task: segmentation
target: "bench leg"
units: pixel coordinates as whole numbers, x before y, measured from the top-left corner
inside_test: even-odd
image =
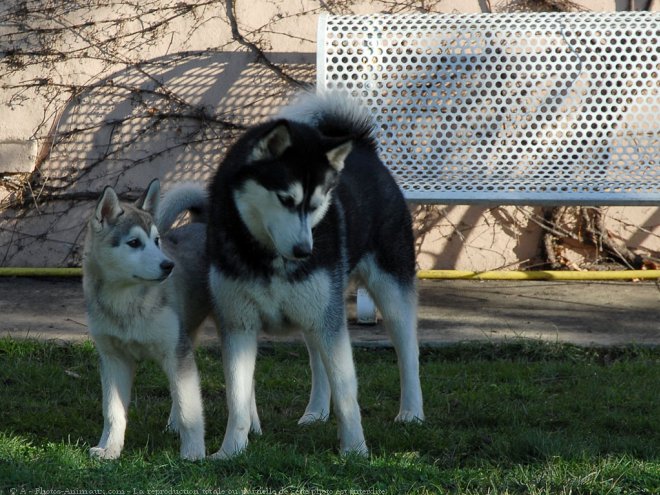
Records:
[[[361,287],[357,289],[357,324],[371,325],[376,324],[376,307],[367,290]]]

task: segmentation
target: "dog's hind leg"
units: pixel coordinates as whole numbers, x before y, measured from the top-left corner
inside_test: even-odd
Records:
[[[400,411],[394,420],[404,422],[423,421],[425,417],[423,410],[423,400],[419,372],[419,349],[416,332],[417,319],[416,314],[417,307],[414,287],[409,289],[396,285],[389,291],[374,298],[381,301],[379,308],[383,317],[383,321],[397,353],[400,378]]]
[[[199,460],[205,457],[203,408],[198,371],[195,362],[192,346],[185,346],[185,348],[177,351],[178,356],[172,356],[164,360],[163,367],[168,376],[173,404],[171,412],[171,421],[176,427],[179,433],[181,442],[180,454],[183,459],[192,460]]]
[[[179,434],[179,429],[178,421],[179,415],[177,401],[172,401],[172,405],[165,430],[172,433]],[[182,338],[179,345],[190,345],[195,350],[199,334],[201,333],[201,323],[196,326],[191,326],[186,330],[187,338]],[[185,306],[190,306],[192,302],[187,302]],[[181,352],[185,354],[186,350],[182,348]],[[200,313],[204,313],[203,309]],[[216,329],[218,327],[216,321]]]
[[[98,340],[96,344],[101,356],[101,376],[103,395],[103,406],[104,426],[102,435],[98,445],[90,449],[89,453],[91,457],[103,459],[115,459],[119,457],[123,448],[131,388],[135,369],[135,364],[133,360],[125,356],[102,350],[102,344]]]
[[[321,355],[316,347],[308,342],[308,337],[303,333],[307,346],[312,374],[312,384],[309,402],[303,415],[298,422],[299,425],[306,425],[318,422],[326,422],[329,416],[331,395],[330,390],[330,386]]]
[[[424,420],[423,401],[419,373],[419,348],[417,338],[417,297],[414,279],[402,284],[393,276],[379,268],[375,262],[369,262],[367,268],[360,275],[382,315],[384,324],[397,353],[400,378],[400,410],[394,421],[409,422]]]

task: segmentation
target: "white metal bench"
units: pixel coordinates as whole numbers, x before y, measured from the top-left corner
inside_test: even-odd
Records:
[[[377,121],[381,156],[409,201],[422,203],[518,205],[660,205],[660,15],[648,12],[529,14],[445,14],[320,16],[317,46],[317,89],[344,91],[361,100],[372,111]]]

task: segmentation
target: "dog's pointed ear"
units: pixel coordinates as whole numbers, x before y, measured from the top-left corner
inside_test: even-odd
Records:
[[[160,199],[160,183],[158,179],[153,179],[145,191],[140,199],[136,202],[136,206],[141,209],[149,213],[153,216],[156,214]]]
[[[292,141],[289,127],[285,120],[277,122],[274,127],[258,140],[249,158],[249,162],[279,158],[292,144]]]
[[[339,172],[343,169],[345,160],[352,150],[353,149],[353,145],[352,141],[347,141],[335,147],[326,152],[326,156],[332,168]]]
[[[93,225],[96,231],[100,231],[108,224],[114,224],[116,220],[123,212],[118,196],[112,187],[107,186],[104,190],[97,204],[94,216],[92,219]]]

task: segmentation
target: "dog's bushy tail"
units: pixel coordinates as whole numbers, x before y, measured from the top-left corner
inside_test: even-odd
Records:
[[[357,100],[342,92],[334,91],[326,91],[318,93],[306,92],[299,95],[292,103],[281,109],[277,117],[314,126],[324,135],[335,137],[345,137],[350,136],[364,144],[375,146],[375,121],[370,111]]]
[[[163,233],[170,229],[180,214],[186,211],[190,211],[193,222],[206,222],[208,218],[208,201],[207,192],[204,186],[198,183],[190,182],[187,182],[176,185],[167,191],[160,201],[155,220],[158,230]]]

